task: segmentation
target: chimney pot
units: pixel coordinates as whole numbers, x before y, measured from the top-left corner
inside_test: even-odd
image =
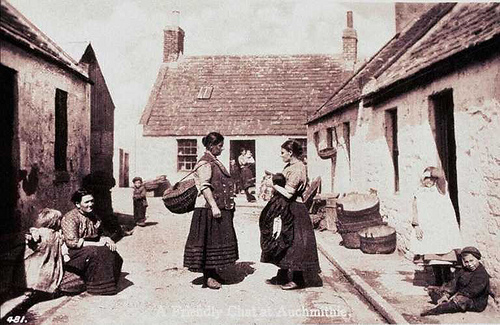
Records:
[[[353,28],[353,20],[352,11],[348,11],[347,14],[347,27],[349,28]]]
[[[353,15],[352,11],[347,11],[347,27],[344,29],[342,37],[343,43],[343,55],[345,66],[347,70],[353,71],[357,60],[357,33],[353,26]]]
[[[180,23],[180,11],[176,10],[172,11],[172,26],[175,27],[179,27]]]

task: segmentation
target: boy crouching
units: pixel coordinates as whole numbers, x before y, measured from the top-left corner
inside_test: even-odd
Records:
[[[438,287],[429,287],[428,291],[432,300],[437,306],[421,313],[421,316],[434,315],[449,313],[472,311],[479,312],[484,311],[488,303],[488,297],[490,293],[490,277],[486,270],[480,261],[482,255],[477,248],[469,246],[464,248],[461,252],[463,267],[455,272],[455,276],[453,280]]]

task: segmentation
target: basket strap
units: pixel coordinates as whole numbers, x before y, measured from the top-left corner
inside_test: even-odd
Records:
[[[194,170],[190,172],[186,175],[180,180],[179,179],[178,183],[182,181],[191,175],[195,172],[197,171],[197,169],[204,165],[211,163],[211,162],[208,161],[204,163],[199,165],[200,166],[197,166]]]

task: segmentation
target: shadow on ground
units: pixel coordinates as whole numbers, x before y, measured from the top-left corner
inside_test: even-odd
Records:
[[[133,285],[134,285],[134,283],[126,278],[126,276],[130,273],[125,272],[121,272],[120,279],[117,286],[117,293],[119,293],[123,291],[127,288]]]
[[[236,284],[242,282],[247,276],[252,274],[255,272],[255,268],[252,265],[256,264],[253,262],[238,262],[233,265],[227,267],[218,271],[218,273],[224,281],[225,284]]]

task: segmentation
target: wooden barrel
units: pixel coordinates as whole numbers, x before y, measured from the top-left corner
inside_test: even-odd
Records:
[[[396,248],[396,233],[395,229],[389,226],[385,225],[379,225],[366,228],[362,230],[358,231],[358,234],[360,242],[360,248],[364,253],[371,254],[389,254],[394,252]]]
[[[339,221],[337,223],[337,227],[338,233],[340,233],[342,237],[343,241],[343,245],[347,248],[355,249],[360,248],[360,237],[358,234],[358,232],[370,227],[374,226],[383,225],[382,218],[368,220],[367,221],[351,222],[347,224],[344,224]]]
[[[347,196],[337,199],[337,213],[339,217],[348,218],[363,218],[367,216],[370,220],[370,216],[379,211],[380,203],[378,197],[373,195],[365,194],[353,193],[349,193]]]
[[[366,228],[383,224],[379,209],[380,204],[378,199],[376,196],[365,194],[351,193],[337,200],[336,204],[337,220],[337,224],[338,232],[342,235],[343,241],[343,245],[348,248],[360,248],[360,242],[358,232],[359,231]]]

